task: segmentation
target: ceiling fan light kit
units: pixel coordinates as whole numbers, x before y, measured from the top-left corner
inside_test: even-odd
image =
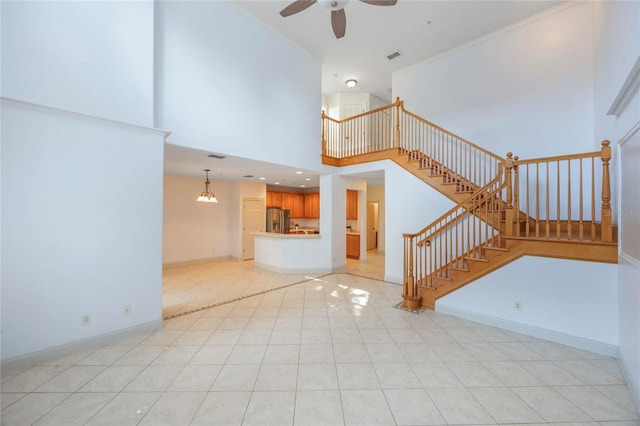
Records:
[[[304,10],[311,6],[318,1],[324,5],[327,9],[331,10],[331,21],[332,27],[335,37],[339,39],[345,36],[346,30],[346,16],[344,8],[351,0],[296,0],[280,11],[280,15],[283,17],[291,16]],[[398,0],[360,0],[361,2],[372,5],[381,6],[392,6],[396,4]]]

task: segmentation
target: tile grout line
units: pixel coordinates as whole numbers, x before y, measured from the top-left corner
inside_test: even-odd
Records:
[[[265,294],[297,285],[311,282],[320,278],[324,278],[335,275],[347,275],[370,279],[386,283],[393,284],[384,280],[347,272],[334,272],[322,275],[321,275],[303,280],[264,290],[224,301],[214,303],[203,307],[192,309],[188,311],[178,313],[165,316],[162,320],[169,320],[201,311],[232,303],[252,297]]]

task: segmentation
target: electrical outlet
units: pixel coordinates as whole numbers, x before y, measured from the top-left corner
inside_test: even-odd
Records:
[[[522,303],[518,301],[517,301],[515,302],[514,303],[514,309],[518,311],[522,311]]]
[[[90,315],[86,314],[81,316],[81,324],[84,325],[88,325],[90,322]]]
[[[131,313],[131,305],[125,305],[123,309],[123,314],[126,315],[130,315]]]

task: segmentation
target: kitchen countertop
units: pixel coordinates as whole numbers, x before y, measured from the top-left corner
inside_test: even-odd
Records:
[[[320,238],[320,234],[310,233],[306,234],[302,233],[293,234],[284,234],[272,232],[253,232],[252,234],[256,236],[275,238],[287,239],[291,238],[294,239],[305,238],[307,239]]]

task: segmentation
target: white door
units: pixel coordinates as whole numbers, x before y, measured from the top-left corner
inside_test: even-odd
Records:
[[[254,236],[251,232],[256,232],[264,230],[265,223],[264,200],[260,199],[243,199],[243,260],[254,259]]]
[[[367,250],[377,249],[378,216],[378,203],[367,203],[367,223],[366,221],[367,229]]]
[[[343,124],[342,128],[344,140],[349,150],[349,154],[353,155],[365,153],[365,148],[367,144],[366,137],[367,124],[368,120],[366,117],[352,121],[348,121]],[[364,113],[366,109],[364,104],[346,104],[342,106],[344,114],[342,119]]]

